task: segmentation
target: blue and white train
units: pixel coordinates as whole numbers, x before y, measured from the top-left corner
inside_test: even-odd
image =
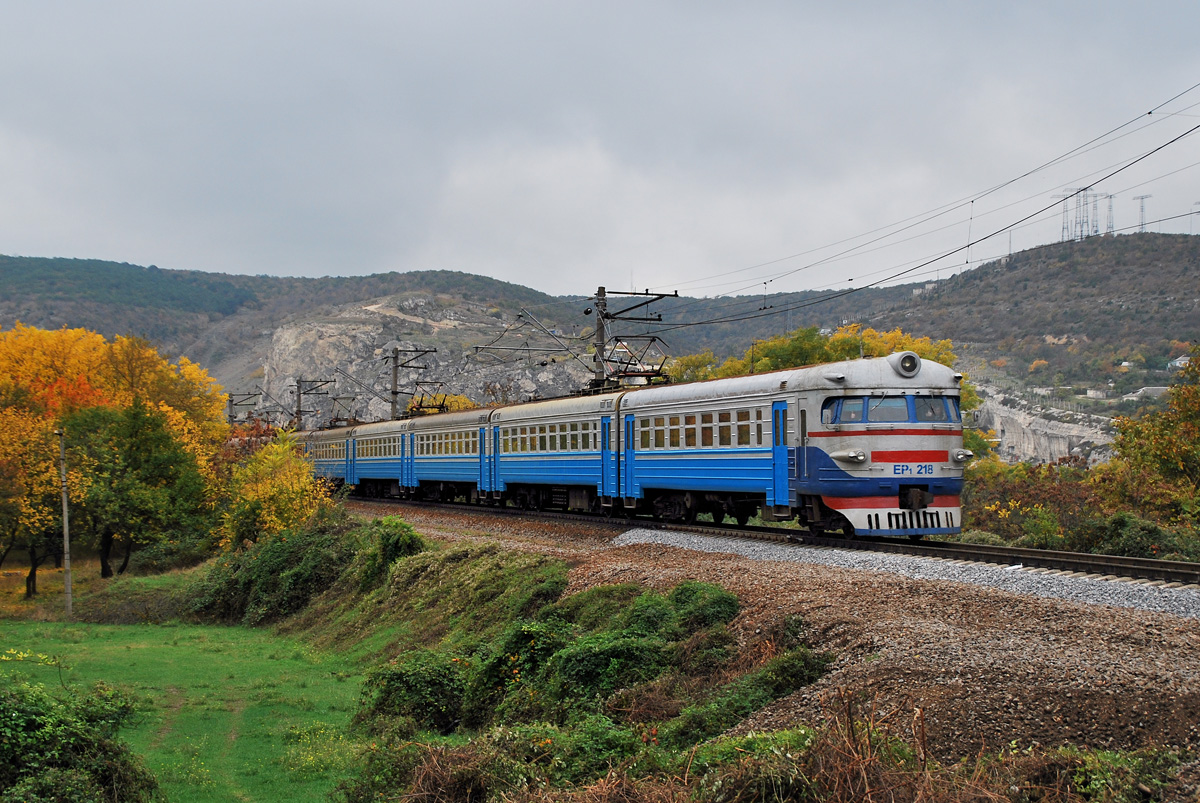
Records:
[[[412,497],[623,514],[650,514],[667,521],[690,521],[702,512],[744,523],[756,513],[768,522],[797,518],[814,532],[839,530],[848,535],[924,536],[960,532],[963,471],[972,454],[964,448],[959,401],[962,375],[908,351],[881,358],[863,359],[734,378],[675,385],[663,385],[302,433],[300,438],[320,475],[352,485],[368,496]]]

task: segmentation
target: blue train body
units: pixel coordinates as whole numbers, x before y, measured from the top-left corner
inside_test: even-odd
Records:
[[[750,376],[497,407],[304,433],[300,435],[319,475],[357,486],[366,495],[455,499],[526,507],[645,513],[667,520],[687,521],[702,513],[743,522],[757,513],[765,520],[801,519],[810,529],[916,537],[959,532],[963,468],[971,455],[963,447],[959,401],[961,374],[905,351],[885,358],[864,359]]]

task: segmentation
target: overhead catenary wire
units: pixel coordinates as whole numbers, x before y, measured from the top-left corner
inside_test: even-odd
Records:
[[[1021,174],[982,191],[891,224],[876,228],[865,233],[829,244],[735,270],[698,278],[675,287],[688,287],[713,278],[726,277],[781,263],[867,237],[871,238],[857,245],[793,270],[779,273],[766,281],[771,282],[851,254],[864,252],[868,247],[952,212],[1053,166],[1156,124],[1172,115],[1160,115],[1155,120],[1113,139],[1113,135],[1148,117],[1158,114],[1163,108],[1200,87],[1197,83],[1145,112]],[[718,295],[731,295],[760,284],[764,281],[760,278],[749,282],[745,286],[724,292]],[[1196,103],[1183,108],[1190,109],[1200,104]]]
[[[987,241],[1059,205],[1057,200],[1034,212],[978,238],[904,270],[899,271],[877,281],[831,293],[825,296],[761,313],[700,321],[678,323],[655,329],[659,333],[695,326],[738,321],[751,320],[822,303],[886,283],[964,251],[973,245]],[[1091,189],[1096,185],[1115,176],[1200,130],[1200,123],[1110,172],[1102,178],[1073,192],[1071,198]]]

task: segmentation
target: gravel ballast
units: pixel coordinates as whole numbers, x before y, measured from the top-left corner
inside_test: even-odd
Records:
[[[1084,603],[1163,612],[1185,617],[1200,618],[1200,590],[1189,588],[1169,588],[1124,581],[1112,581],[1024,571],[1021,567],[954,563],[913,556],[811,547],[638,528],[627,531],[612,541],[617,546],[636,544],[660,544],[699,552],[736,554],[753,560],[803,562],[858,570],[889,572],[916,579],[954,581],[1006,590],[1014,593],[1061,599]]]

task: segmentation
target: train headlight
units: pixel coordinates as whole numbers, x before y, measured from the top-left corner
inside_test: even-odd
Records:
[[[896,372],[902,376],[908,378],[914,377],[921,370],[921,359],[915,352],[908,351],[891,354],[886,358]]]
[[[864,450],[858,449],[856,450],[843,450],[830,453],[830,457],[836,461],[861,464],[866,462],[867,456]]]
[[[970,450],[963,448],[953,451],[953,459],[958,462],[965,462],[974,457],[974,453]]]

